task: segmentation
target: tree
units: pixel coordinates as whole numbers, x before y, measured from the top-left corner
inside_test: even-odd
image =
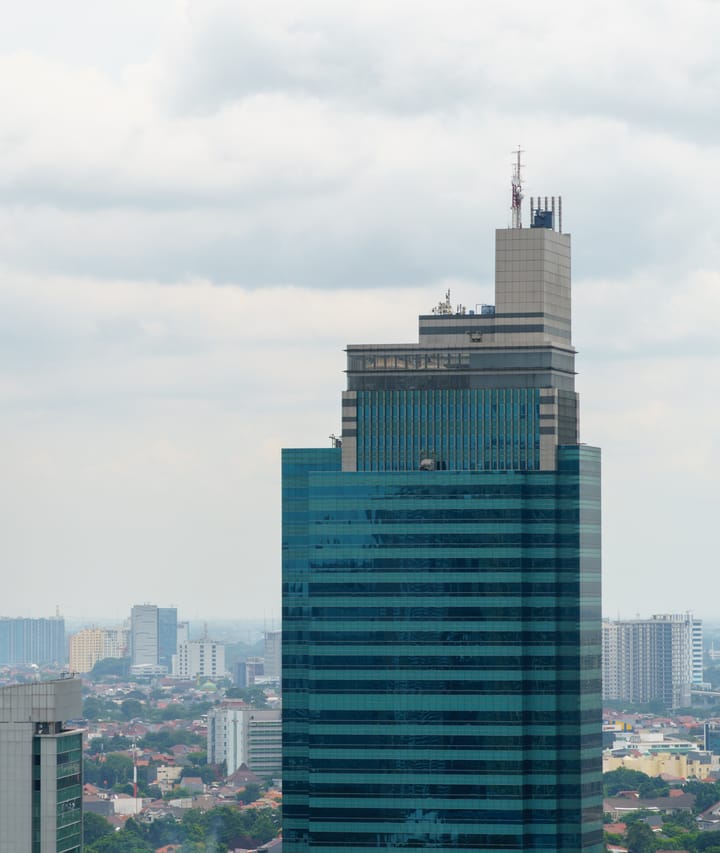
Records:
[[[102,816],[92,812],[84,812],[83,817],[83,837],[85,846],[92,844],[96,841],[106,836],[114,834],[114,830],[111,824]]]
[[[200,765],[192,764],[183,768],[182,777],[198,777],[207,785],[217,780],[217,774],[215,768],[209,765]]]
[[[129,672],[130,658],[107,658],[97,661],[89,674],[92,681],[101,681],[107,678],[117,677],[122,678],[126,676]]]
[[[226,692],[226,698],[237,698],[241,699],[250,705],[256,708],[267,708],[268,705],[263,686],[258,685],[254,685],[246,688],[233,687]]]
[[[717,846],[720,847],[720,831],[708,831],[700,834],[696,841],[695,848],[700,853],[708,853],[712,848]]]
[[[190,841],[201,841],[205,838],[206,832],[206,816],[199,809],[190,809],[183,815],[182,822],[182,827],[186,838]]]
[[[183,745],[200,747],[206,743],[206,739],[201,736],[185,730],[171,731],[167,729],[162,729],[156,732],[148,732],[138,743],[139,748],[157,751],[167,751],[176,745],[183,744]]]
[[[104,761],[100,763],[99,773],[102,786],[108,788],[129,782],[133,776],[133,762],[130,757],[121,753],[111,753],[106,756]]]
[[[257,843],[263,844],[272,839],[276,836],[277,830],[273,822],[269,809],[263,809],[256,812],[256,818],[250,828],[250,833]]]
[[[687,811],[679,811],[664,819],[663,824],[663,832],[666,833],[666,827],[678,827],[684,830],[697,830],[697,821],[691,812]]]
[[[179,786],[168,792],[163,796],[166,801],[178,799],[185,799],[193,797],[193,792],[188,789],[181,786]]]
[[[123,717],[127,720],[142,717],[144,706],[142,702],[135,698],[129,698],[122,701],[120,708]]]
[[[682,786],[684,792],[694,794],[696,798],[694,807],[695,813],[699,813],[705,810],[720,800],[720,783],[715,783],[694,781],[690,781]]]
[[[153,848],[142,839],[132,832],[123,829],[100,839],[92,845],[84,845],[84,849],[85,853],[152,853]]]
[[[145,785],[139,785],[140,796],[156,800],[162,799],[162,792],[158,785],[154,784],[147,784]]]
[[[650,777],[645,773],[623,767],[617,769],[603,774],[603,786],[604,796],[610,797],[624,790],[636,790],[641,783],[649,781]]]
[[[85,719],[94,720],[105,718],[117,719],[118,715],[118,706],[111,700],[88,696],[83,701],[83,715]]]
[[[646,780],[641,781],[637,787],[640,797],[644,799],[652,799],[652,798],[669,796],[669,785],[658,777],[651,777]]]
[[[652,830],[645,822],[639,821],[629,827],[626,838],[628,849],[632,853],[654,853],[656,846],[654,835]]]
[[[261,788],[259,784],[254,782],[248,782],[243,790],[237,794],[237,800],[245,804],[249,804],[258,800],[261,795]]]

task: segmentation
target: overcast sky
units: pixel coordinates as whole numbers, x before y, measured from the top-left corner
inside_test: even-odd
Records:
[[[184,618],[279,617],[280,447],[328,445],[339,429],[345,343],[416,341],[417,322],[451,287],[453,303],[493,302],[494,228],[509,225],[511,149],[523,145],[527,195],[563,195],[564,229],[573,236],[574,320],[583,441],[604,448],[604,612],[610,616],[692,610],[704,618],[717,617],[720,436],[720,64],[720,2],[621,0],[549,3],[397,0],[184,0],[4,0],[0,53],[0,550],[5,575],[0,614],[126,618],[133,603],[175,604]]]

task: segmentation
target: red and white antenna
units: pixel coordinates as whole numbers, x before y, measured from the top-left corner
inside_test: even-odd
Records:
[[[512,213],[512,228],[522,228],[522,211],[521,207],[523,199],[521,169],[522,168],[521,157],[522,151],[519,145],[518,150],[511,153],[515,153],[517,158],[513,167],[512,188],[512,203],[511,207]]]

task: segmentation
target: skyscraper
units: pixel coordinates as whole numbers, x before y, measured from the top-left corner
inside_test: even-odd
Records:
[[[602,624],[602,671],[603,699],[642,703],[659,702],[667,709],[690,706],[692,684],[702,684],[702,621],[693,618],[691,613],[653,615],[650,619],[604,620]]]
[[[131,634],[132,666],[164,667],[169,671],[172,665],[172,657],[177,651],[178,624],[176,608],[159,608],[155,605],[146,604],[133,606],[131,612]]]
[[[0,687],[0,850],[33,853],[80,853],[82,846],[82,732],[67,727],[65,721],[79,717],[82,712],[81,683],[79,679],[69,678],[57,680]]]
[[[235,773],[243,764],[259,776],[266,779],[275,778],[279,775],[281,764],[281,713],[279,709],[263,709],[249,708],[242,701],[226,700],[208,711],[207,745],[208,764],[225,763],[227,775]]]
[[[291,853],[314,851],[418,850],[597,851],[602,850],[600,772],[600,451],[579,444],[570,321],[570,237],[555,230],[554,201],[532,206],[532,227],[521,228],[519,208],[514,209],[514,227],[496,232],[495,303],[475,312],[451,305],[449,293],[431,314],[421,316],[418,344],[350,345],[347,351],[348,390],[342,396],[342,446],[283,451],[283,743],[284,843]]]
[[[282,639],[281,631],[272,630],[264,632],[264,675],[269,679],[279,680],[281,672],[281,661]]]

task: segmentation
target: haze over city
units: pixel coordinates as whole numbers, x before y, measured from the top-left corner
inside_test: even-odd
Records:
[[[418,314],[428,313],[450,287],[453,304],[493,302],[493,229],[509,225],[512,148],[522,147],[527,196],[563,195],[563,226],[573,237],[573,340],[578,349],[581,441],[603,448],[604,615],[690,610],[712,619],[707,577],[712,564],[720,424],[720,262],[716,186],[720,165],[715,104],[720,67],[715,45],[720,6],[708,2],[541,4],[263,2],[67,1],[61,5],[32,1],[6,10],[0,40],[0,416],[3,562],[12,578],[4,593],[1,614],[123,618],[138,600],[176,605],[184,618],[276,617],[280,604],[280,447],[327,446],[339,430],[346,343],[415,341]]]

